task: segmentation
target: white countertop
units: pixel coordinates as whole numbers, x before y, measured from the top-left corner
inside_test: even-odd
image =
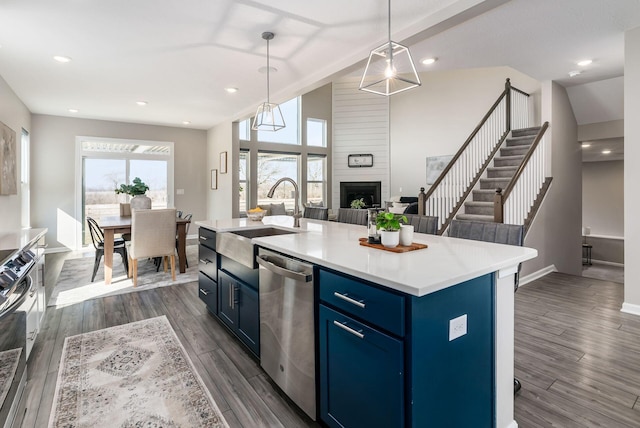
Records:
[[[32,228],[28,229],[23,229],[16,231],[0,231],[0,250],[18,250],[42,238],[47,233],[48,229],[46,228]]]
[[[295,230],[301,233],[254,238],[253,243],[329,268],[371,281],[414,296],[422,296],[485,274],[517,266],[519,263],[537,257],[537,249],[415,233],[413,242],[427,244],[428,248],[402,253],[396,253],[360,245],[358,239],[367,236],[366,226],[307,219],[301,219],[301,228],[293,229],[293,218],[289,216],[266,216],[262,222],[239,219],[196,221],[196,225],[220,232],[251,228],[262,228],[266,225]]]

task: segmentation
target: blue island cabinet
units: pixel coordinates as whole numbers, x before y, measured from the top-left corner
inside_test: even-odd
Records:
[[[320,418],[331,427],[349,428],[364,427],[471,427],[478,428],[495,426],[494,274],[490,274],[420,297],[405,294],[340,273],[321,268],[319,272],[319,342]],[[450,321],[466,316],[466,334],[453,338],[460,330],[450,332]]]

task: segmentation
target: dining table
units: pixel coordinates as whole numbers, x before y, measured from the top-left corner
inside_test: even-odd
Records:
[[[114,239],[116,233],[121,234],[131,233],[131,216],[106,216],[100,218],[99,225],[104,233],[104,279],[105,285],[111,284],[112,278]],[[177,245],[179,268],[180,273],[186,272],[186,226],[191,222],[190,219],[180,218],[176,218]]]

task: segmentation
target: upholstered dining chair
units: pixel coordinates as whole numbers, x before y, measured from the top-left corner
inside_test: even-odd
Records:
[[[192,214],[190,213],[183,216],[183,211],[177,211],[176,216],[178,219],[191,220]],[[159,271],[159,269],[162,259],[161,257],[157,257],[153,260],[156,266],[156,271]],[[188,236],[190,226],[190,222],[185,225],[185,235]],[[176,234],[175,246],[177,251],[179,246],[179,239]],[[186,268],[189,268],[188,261],[185,255],[185,264]]]
[[[328,208],[322,207],[305,207],[303,215],[303,218],[315,219],[320,220],[328,220]]]
[[[175,251],[176,229],[176,208],[166,209],[132,210],[131,235],[132,240],[128,243],[129,267],[129,276],[133,278],[133,285],[137,287],[137,277],[138,259],[143,258],[149,258],[162,257],[164,260],[164,271],[167,272],[167,258],[169,258],[172,278],[175,282]]]
[[[104,254],[104,236],[102,230],[94,219],[90,217],[86,217],[95,252],[95,258],[93,271],[91,281],[92,282],[94,281],[99,265],[101,259]],[[127,252],[125,246],[125,242],[122,238],[114,239],[114,253],[120,254],[126,271],[128,272],[128,261]]]
[[[365,209],[339,208],[337,218],[337,222],[355,224],[363,225],[367,226],[368,216],[368,211]]]

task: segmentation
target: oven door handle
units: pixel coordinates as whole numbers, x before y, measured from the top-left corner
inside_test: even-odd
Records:
[[[26,299],[29,292],[32,286],[32,279],[30,275],[27,275],[24,279],[19,282],[19,285],[22,285],[22,288],[14,291],[13,293],[19,292],[20,296],[8,307],[3,310],[0,314],[0,320],[13,313],[19,306],[23,304]],[[26,281],[26,285],[24,284]]]

